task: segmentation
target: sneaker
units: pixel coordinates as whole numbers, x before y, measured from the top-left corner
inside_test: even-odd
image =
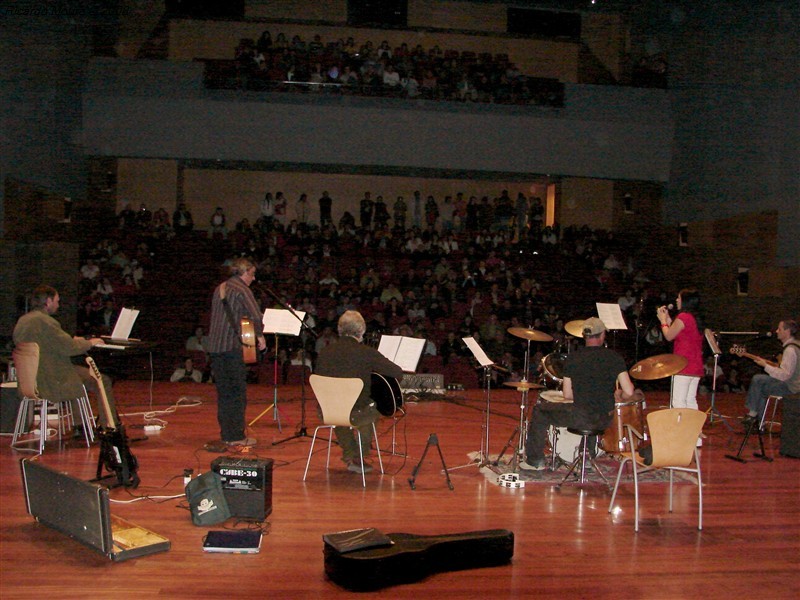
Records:
[[[354,473],[361,473],[362,471],[361,463],[357,459],[349,462],[347,466],[347,470]],[[363,470],[364,473],[369,473],[373,471],[373,467],[368,463],[364,463]]]
[[[519,468],[523,470],[530,471],[541,471],[545,469],[545,463],[544,459],[538,459],[540,460],[530,461],[532,462],[522,461],[519,464]]]
[[[251,447],[256,445],[257,441],[255,438],[246,437],[240,440],[230,441],[225,442],[227,446],[232,447]]]

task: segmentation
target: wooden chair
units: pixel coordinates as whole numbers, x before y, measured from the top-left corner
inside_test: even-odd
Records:
[[[358,378],[346,378],[330,377],[313,374],[309,377],[310,384],[321,409],[323,424],[315,428],[304,474],[303,481],[305,481],[319,430],[326,428],[330,430],[327,454],[326,469],[329,468],[331,445],[334,427],[347,427],[351,429],[357,429],[350,423],[350,414],[363,388],[363,381]],[[362,485],[366,487],[363,453],[360,435],[355,435],[358,442],[362,481]],[[381,473],[384,473],[376,429],[373,422],[372,426]]]
[[[703,507],[702,484],[699,456],[696,444],[707,416],[705,412],[693,409],[673,408],[653,412],[647,415],[647,422],[652,445],[652,464],[646,465],[636,448],[636,441],[644,438],[643,434],[638,432],[629,424],[625,425],[631,445],[631,452],[621,454],[622,458],[608,511],[612,511],[623,470],[627,461],[632,464],[634,480],[635,510],[635,532],[639,530],[639,474],[652,470],[665,469],[669,471],[669,512],[673,511],[673,472],[680,471],[694,473],[697,478],[699,504],[698,509],[698,529],[702,531],[702,515]],[[690,466],[694,460],[694,467]]]
[[[31,448],[19,447],[23,445],[38,441],[38,454],[43,454],[48,428],[48,408],[53,405],[57,412],[57,431],[59,442],[68,429],[67,425],[74,426],[74,417],[72,413],[72,405],[70,400],[50,400],[39,397],[37,378],[39,363],[39,345],[33,342],[18,343],[12,353],[17,373],[19,394],[22,398],[18,411],[11,444],[12,448],[25,451],[36,451]],[[80,418],[87,447],[94,441],[94,419],[85,386],[81,397],[74,399]],[[18,440],[28,429],[28,416],[38,408],[40,412],[40,418],[38,438],[34,436],[26,440]]]

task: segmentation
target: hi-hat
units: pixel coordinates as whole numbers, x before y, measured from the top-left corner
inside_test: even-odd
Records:
[[[549,342],[553,341],[553,337],[546,333],[537,330],[520,327],[511,327],[506,330],[514,336],[536,342]]]
[[[655,380],[670,376],[680,372],[689,363],[685,357],[674,354],[660,354],[642,360],[636,363],[629,371],[632,378],[644,380]]]
[[[575,320],[568,322],[564,325],[564,329],[571,335],[577,337],[583,337],[583,327],[585,320]]]
[[[516,388],[520,390],[538,389],[542,389],[546,386],[533,382],[521,381],[508,381],[503,383],[503,385],[510,387]]]

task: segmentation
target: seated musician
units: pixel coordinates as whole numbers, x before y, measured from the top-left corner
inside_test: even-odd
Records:
[[[364,469],[367,473],[373,469],[366,461],[372,437],[372,424],[376,422],[380,415],[370,395],[371,387],[371,376],[373,372],[389,377],[400,378],[403,373],[401,367],[386,358],[374,348],[362,344],[366,328],[365,320],[358,311],[348,310],[343,313],[338,321],[338,339],[320,351],[315,372],[320,375],[332,377],[358,377],[364,382],[364,387],[351,412],[351,423],[358,429],[365,459]],[[342,458],[350,472],[361,473],[357,440],[352,430],[345,427],[334,428],[337,440],[342,449]]]
[[[780,364],[775,364],[759,357],[753,357],[754,362],[766,371],[753,376],[747,391],[746,404],[748,414],[744,419],[744,424],[747,428],[753,421],[761,417],[764,411],[767,399],[770,395],[783,396],[795,393],[800,393],[800,346],[797,339],[798,329],[797,321],[790,319],[781,320],[775,331],[778,340],[782,343],[783,349]]]
[[[622,357],[614,351],[605,347],[606,327],[599,318],[589,318],[583,324],[584,347],[568,355],[564,364],[563,393],[565,400],[572,400],[572,403],[554,403],[540,402],[534,407],[526,438],[526,457],[519,467],[524,470],[536,471],[545,469],[544,452],[549,426],[571,427],[604,430],[610,425],[615,404],[614,396],[616,385],[620,387],[625,400],[632,398],[635,390]]]
[[[31,311],[19,318],[13,332],[13,343],[34,342],[39,345],[39,365],[37,375],[37,384],[41,397],[53,401],[73,400],[83,395],[83,385],[95,392],[95,396],[99,398],[96,381],[91,376],[87,366],[72,363],[71,358],[84,354],[95,345],[103,343],[103,339],[97,338],[85,339],[81,337],[72,337],[62,329],[60,323],[52,316],[59,310],[60,298],[58,291],[51,286],[41,285],[33,291],[31,299]],[[103,374],[103,383],[109,403],[109,407],[116,420],[116,412],[110,378]],[[95,405],[93,409],[101,425],[108,426],[105,413]],[[73,402],[73,415],[80,414]]]

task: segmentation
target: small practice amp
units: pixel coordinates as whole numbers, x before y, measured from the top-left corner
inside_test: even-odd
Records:
[[[221,456],[211,462],[212,470],[221,476],[223,491],[231,516],[262,521],[272,512],[272,479],[273,459],[244,459]]]

